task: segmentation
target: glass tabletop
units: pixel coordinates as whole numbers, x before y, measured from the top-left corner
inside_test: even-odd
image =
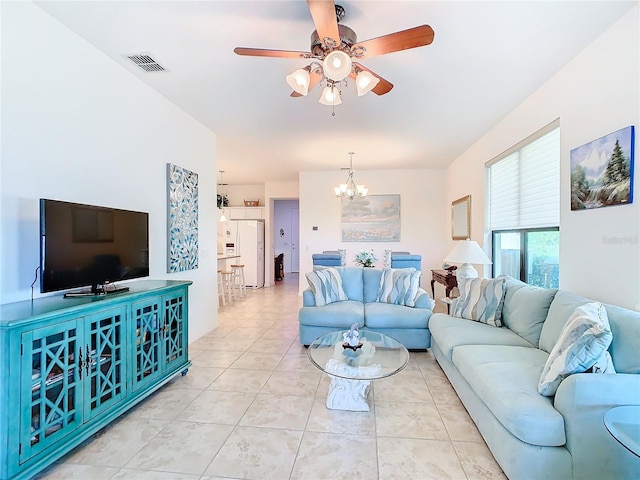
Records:
[[[628,405],[615,407],[607,411],[604,416],[604,424],[611,435],[622,445],[637,456],[640,456],[640,405]]]
[[[348,330],[329,333],[316,339],[308,347],[308,356],[312,364],[324,372],[337,377],[359,380],[372,380],[386,377],[396,374],[407,366],[409,359],[409,353],[405,346],[392,338],[380,333],[363,330],[359,332],[362,346],[354,350],[347,348],[343,348],[343,337]],[[341,368],[336,368],[337,364]]]

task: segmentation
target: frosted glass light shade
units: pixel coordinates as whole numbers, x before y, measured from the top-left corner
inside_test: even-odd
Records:
[[[342,103],[340,95],[338,90],[333,86],[326,86],[323,91],[319,100],[319,103],[330,106],[333,105],[338,105]]]
[[[376,77],[367,71],[360,71],[356,77],[356,83],[358,97],[364,95],[370,91],[379,83],[380,79]]]
[[[351,72],[352,65],[351,58],[344,51],[336,50],[328,54],[323,61],[323,72],[326,77],[334,81],[340,81],[347,77]]]
[[[286,76],[286,80],[288,85],[296,92],[304,96],[306,96],[308,92],[308,88],[310,83],[310,77],[309,72],[305,69],[298,69]]]

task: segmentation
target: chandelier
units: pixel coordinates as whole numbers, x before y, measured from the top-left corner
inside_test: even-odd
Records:
[[[339,30],[341,43],[337,44],[332,38],[325,38],[321,42],[316,31],[312,36],[311,53],[303,55],[303,58],[316,58],[306,67],[298,69],[286,76],[286,81],[298,96],[306,96],[310,88],[319,83],[324,87],[320,96],[319,103],[333,107],[342,103],[341,96],[342,85],[346,86],[348,77],[354,78],[358,96],[364,95],[370,91],[379,83],[380,79],[351,61],[353,57],[360,58],[365,55],[366,49],[362,46],[351,47],[357,42],[357,37],[354,31],[344,25],[339,24]]]
[[[219,190],[218,197],[218,208],[221,209],[221,215],[219,219],[220,222],[226,222],[227,219],[224,213],[224,207],[227,206],[227,202],[228,202],[226,193],[222,193],[222,188],[225,184],[223,178],[224,170],[219,170],[220,176],[220,183],[217,185],[221,187]]]
[[[333,188],[337,197],[347,197],[351,200],[356,196],[360,197],[364,197],[368,194],[368,189],[365,185],[361,184],[356,184],[353,178],[354,171],[352,167],[352,157],[355,152],[349,152],[350,158],[350,165],[348,171],[348,177],[346,183],[339,184],[339,185]]]

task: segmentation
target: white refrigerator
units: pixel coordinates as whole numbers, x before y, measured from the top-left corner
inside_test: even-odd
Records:
[[[229,261],[234,264],[244,264],[245,283],[247,287],[258,288],[264,287],[265,271],[264,243],[265,237],[265,228],[263,220],[231,220],[225,227],[225,236],[226,252],[240,255],[240,257]]]

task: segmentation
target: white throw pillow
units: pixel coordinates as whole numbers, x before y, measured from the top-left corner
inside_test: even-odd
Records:
[[[606,310],[601,303],[592,302],[577,307],[562,330],[560,336],[551,351],[541,375],[538,386],[539,393],[546,396],[553,396],[563,379],[572,374],[585,372],[598,364],[596,370],[609,373],[613,372],[613,365],[607,351],[612,341],[612,335]]]
[[[476,321],[498,327],[502,325],[501,321],[502,309],[505,293],[505,277],[493,279],[479,278],[466,279],[458,284],[460,295],[452,305],[451,316],[463,318]]]
[[[385,303],[403,305],[411,307],[415,307],[415,302],[418,291],[421,272],[413,268],[400,269],[384,268],[382,271],[380,283],[378,292],[377,301]]]
[[[336,268],[328,267],[305,274],[309,286],[315,297],[316,306],[321,306],[340,301],[349,300],[343,288],[341,275]]]

